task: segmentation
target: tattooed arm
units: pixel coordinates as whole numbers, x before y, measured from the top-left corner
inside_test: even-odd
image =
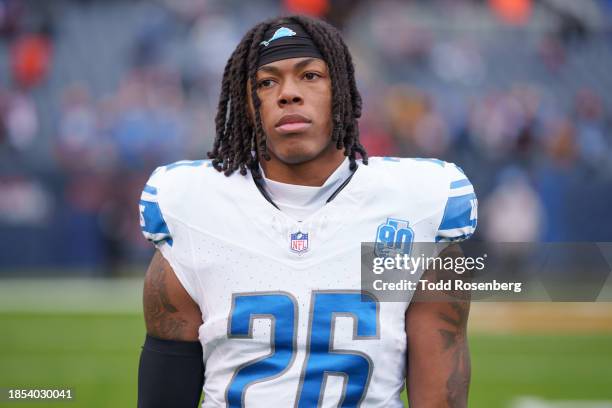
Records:
[[[193,408],[197,406],[201,395],[204,378],[204,370],[202,348],[198,340],[198,329],[202,322],[199,308],[180,283],[170,265],[159,252],[156,252],[146,273],[143,300],[147,336],[141,354],[138,377],[138,408]]]
[[[143,295],[144,316],[148,334],[157,338],[171,340],[198,341],[198,329],[202,322],[200,309],[183,287],[169,264],[157,250],[146,272]]]
[[[415,298],[406,312],[406,329],[408,345],[407,364],[407,385],[410,407],[423,408],[467,408],[468,391],[470,380],[470,360],[467,336],[467,324],[470,302],[469,292],[453,291],[431,293],[416,293]],[[442,271],[431,269],[424,274],[422,279],[433,281],[458,279],[454,271]],[[461,250],[452,245],[439,256],[461,256]]]

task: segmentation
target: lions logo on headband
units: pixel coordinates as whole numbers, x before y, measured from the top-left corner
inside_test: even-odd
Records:
[[[271,42],[275,40],[284,37],[296,36],[296,32],[290,29],[285,27],[281,27],[275,31],[273,35],[269,40],[260,42],[260,45],[263,45],[267,47],[270,43]]]
[[[259,46],[257,68],[276,61],[285,59],[305,57],[324,59],[317,47],[308,33],[298,24],[288,22],[281,25],[276,25],[268,28],[262,37],[270,39],[260,42]]]

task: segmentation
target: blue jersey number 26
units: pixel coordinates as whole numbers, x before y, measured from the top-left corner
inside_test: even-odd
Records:
[[[370,295],[355,291],[336,292],[318,291],[313,293],[309,325],[307,354],[297,392],[296,407],[316,407],[323,400],[323,389],[328,374],[344,376],[344,393],[340,407],[357,407],[365,395],[373,368],[373,363],[367,355],[358,351],[334,350],[333,345],[336,316],[347,316],[354,320],[353,340],[377,339],[379,335],[378,330],[378,319],[379,311],[378,302]],[[296,352],[297,318],[297,303],[291,294],[281,292],[234,294],[228,329],[228,338],[252,338],[252,323],[254,318],[271,318],[271,352],[266,356],[239,366],[226,390],[226,401],[229,407],[243,407],[246,390],[250,385],[275,378],[283,374],[293,364]]]

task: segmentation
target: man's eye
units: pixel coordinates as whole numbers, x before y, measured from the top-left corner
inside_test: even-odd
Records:
[[[257,88],[267,88],[273,85],[273,81],[269,79],[264,79],[266,80],[262,80],[257,83]]]
[[[317,78],[322,77],[318,74],[313,72],[306,72],[303,77],[307,80],[313,80]]]

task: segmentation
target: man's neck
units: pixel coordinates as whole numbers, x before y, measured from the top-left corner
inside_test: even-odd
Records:
[[[345,158],[342,150],[338,150],[330,154],[321,156],[309,161],[297,164],[287,164],[274,157],[269,161],[261,160],[260,163],[264,171],[266,178],[279,182],[289,184],[318,187],[322,186],[334,171],[341,165]]]

